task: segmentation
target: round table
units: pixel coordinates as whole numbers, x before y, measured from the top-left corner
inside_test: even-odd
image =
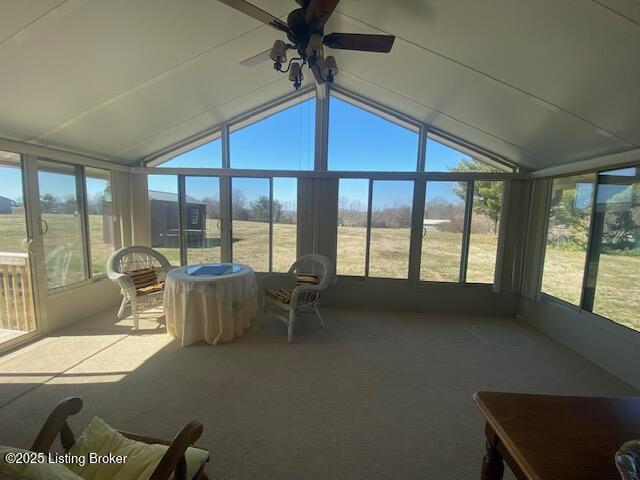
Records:
[[[219,275],[192,275],[188,273],[193,271],[197,264],[173,269],[168,273],[165,281],[163,305],[168,335],[181,340],[182,347],[201,341],[211,344],[230,341],[237,336],[242,336],[245,329],[249,327],[256,316],[257,306],[257,289],[254,271],[247,265],[234,264],[236,272]],[[233,264],[221,264],[231,267]]]

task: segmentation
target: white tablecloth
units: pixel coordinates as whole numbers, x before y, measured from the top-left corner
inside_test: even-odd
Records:
[[[164,310],[168,335],[181,340],[181,345],[186,346],[202,341],[212,344],[230,341],[236,336],[242,336],[245,329],[249,327],[256,316],[257,304],[257,289],[255,275],[250,266],[240,264],[238,272],[217,276],[196,276],[187,274],[186,270],[192,266],[173,269],[167,275],[164,291]]]

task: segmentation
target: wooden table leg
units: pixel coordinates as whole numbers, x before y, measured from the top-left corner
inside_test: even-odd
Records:
[[[503,459],[497,448],[499,440],[498,437],[491,427],[487,424],[485,429],[486,439],[485,448],[486,446],[486,454],[483,459],[481,478],[483,480],[500,480],[503,478],[504,470],[504,464]]]

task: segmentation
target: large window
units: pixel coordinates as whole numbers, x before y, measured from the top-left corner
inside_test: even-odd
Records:
[[[220,181],[219,177],[197,176],[186,176],[185,181],[185,193],[183,209],[183,241],[188,264],[221,262],[221,222],[220,197]]]
[[[551,196],[542,284],[542,291],[547,294],[558,298],[575,305],[580,305],[592,207],[592,197],[594,188],[595,174],[557,178],[553,180]]]
[[[272,218],[273,220],[272,247],[272,270],[275,272],[287,272],[297,257],[297,178],[273,178],[273,187]]]
[[[48,287],[51,289],[69,285],[87,279],[89,275],[86,254],[85,236],[83,223],[81,167],[38,160],[38,175],[42,229],[44,246],[46,272]]]
[[[86,167],[85,172],[85,177],[87,201],[87,207],[91,260],[91,270],[94,275],[106,272],[106,263],[113,252],[115,239],[114,235],[113,206],[111,189],[110,172],[105,170]]]
[[[177,175],[148,175],[148,192],[150,219],[151,246],[163,254],[173,264],[180,264],[180,232]]]
[[[169,254],[188,262],[218,258],[251,264],[259,272],[285,272],[297,256],[297,179],[277,177],[284,171],[328,171],[310,177],[339,177],[336,273],[341,275],[446,282],[493,283],[495,272],[504,173],[513,173],[514,169],[498,157],[386,108],[334,89],[327,100],[317,100],[312,92],[262,108],[232,121],[196,143],[196,148],[181,147],[174,158],[162,165],[168,167],[226,167],[233,172],[222,172],[220,179],[180,176],[164,182],[149,194],[169,201],[178,195],[177,184],[184,185],[181,216],[183,223],[179,228],[174,225],[173,216],[178,210],[166,206],[165,224],[154,231],[154,242],[177,251]],[[424,202],[414,196],[415,186],[421,195],[426,190],[424,217],[412,209]],[[315,141],[327,140],[326,148],[316,148]],[[316,132],[316,119],[327,129]],[[453,174],[425,176],[424,171]],[[182,255],[178,256],[177,247],[182,246]]]
[[[339,179],[339,198],[338,213],[336,270],[338,275],[364,276],[365,275],[369,190],[369,179]]]
[[[640,269],[640,167],[631,167],[611,171],[567,177],[554,178],[552,187],[543,275],[541,291],[636,330],[640,330],[640,278],[637,273]]]
[[[460,264],[461,260],[465,213],[465,202],[467,190],[466,183],[446,181],[429,181],[426,186],[425,207],[424,216],[420,279],[428,281],[453,282],[458,282],[460,277]]]
[[[466,278],[466,283],[493,283],[494,281],[500,223],[504,185],[504,181],[480,181],[476,180],[473,184],[473,206],[470,226]]]
[[[167,161],[161,163],[156,166],[166,168],[222,168],[222,142],[218,134],[216,138],[196,147],[179,154]]]
[[[339,275],[364,276],[386,278],[408,278],[409,255],[412,212],[413,181],[376,180],[360,179],[339,179],[338,229],[336,271]]]
[[[611,171],[599,174],[593,225],[593,241],[590,253],[584,308],[636,330],[640,329],[640,169],[637,167]]]
[[[259,115],[247,121],[230,126],[230,168],[241,169],[304,170],[313,170],[315,154],[315,97],[306,96],[298,98],[272,111]]]
[[[417,127],[393,118],[393,117],[362,108],[353,103],[332,95],[330,99],[329,118],[328,159],[328,170],[347,171],[416,171],[417,165],[419,136]]]
[[[269,255],[270,251],[269,232],[270,212],[271,208],[270,199],[270,187],[268,178],[241,178],[233,177],[232,182],[232,220],[233,262],[249,264],[256,271],[269,272]]]
[[[406,181],[373,180],[371,216],[369,271],[369,277],[398,278],[408,278],[410,237],[412,216],[413,181]]]

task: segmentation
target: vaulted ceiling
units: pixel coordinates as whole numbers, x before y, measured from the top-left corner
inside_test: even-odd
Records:
[[[332,50],[340,69],[336,84],[503,156],[527,168],[536,169],[640,147],[640,4],[635,0],[394,0],[341,0],[325,31],[389,33],[397,36],[391,55]],[[237,63],[270,47],[280,34],[214,0],[0,0],[0,137],[61,148],[130,164],[207,129],[290,92],[292,85],[267,62],[251,69]],[[258,6],[282,18],[297,5],[291,0],[254,0]]]

